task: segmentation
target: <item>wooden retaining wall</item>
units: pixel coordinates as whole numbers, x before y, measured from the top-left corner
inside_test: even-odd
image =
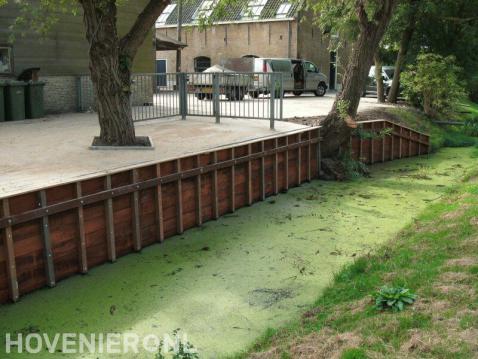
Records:
[[[221,216],[317,177],[320,169],[320,128],[311,128],[298,133],[199,154],[88,179],[0,199],[0,303],[18,300],[20,296],[45,286],[54,287],[58,281],[79,273],[87,273],[89,269],[107,262],[114,262],[120,257],[166,239],[205,222]]]
[[[362,121],[358,123],[358,132],[351,139],[352,158],[368,164],[390,161],[397,159],[422,155],[430,153],[431,147],[430,136],[404,126],[385,120],[375,120],[373,121]]]

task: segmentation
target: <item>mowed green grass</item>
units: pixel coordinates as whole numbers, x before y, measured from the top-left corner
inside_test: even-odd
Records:
[[[478,348],[478,168],[470,173],[441,200],[427,208],[418,218],[375,254],[360,257],[336,275],[333,284],[329,286],[311,308],[300,319],[281,329],[270,329],[249,352],[237,357],[272,358],[348,358],[472,358],[477,356]],[[374,310],[371,294],[383,285],[408,287],[419,296],[417,302],[400,313]]]

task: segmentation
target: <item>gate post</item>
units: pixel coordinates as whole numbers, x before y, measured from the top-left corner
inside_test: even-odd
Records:
[[[212,74],[213,78],[213,115],[214,113],[216,123],[219,124],[220,122],[220,112],[219,93],[220,89],[219,84],[219,74],[215,73]]]
[[[275,113],[275,102],[276,82],[276,78],[275,73],[271,73],[270,76],[271,76],[270,81],[271,86],[270,91],[270,111],[269,116],[270,114],[270,129],[272,130],[274,129]]]
[[[177,76],[178,87],[179,97],[179,107],[180,115],[182,120],[186,120],[187,110],[187,83],[186,74],[184,73],[178,73]]]

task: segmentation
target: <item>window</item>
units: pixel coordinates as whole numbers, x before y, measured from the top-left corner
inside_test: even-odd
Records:
[[[317,68],[313,63],[307,62],[305,64],[305,68],[307,72],[312,73],[317,73],[319,72]]]
[[[287,17],[291,7],[291,4],[286,2],[287,3],[282,3],[279,7],[276,14],[276,18],[285,18]]]
[[[249,0],[247,8],[243,13],[243,17],[249,19],[259,19],[262,11],[267,2],[267,0]]]
[[[164,10],[157,20],[156,23],[156,27],[166,24],[166,22],[169,17],[175,8],[176,6],[176,4],[169,4]]]
[[[197,20],[210,17],[214,9],[217,2],[217,0],[204,0],[201,5],[196,12],[193,17],[196,21]]]
[[[290,69],[292,68],[291,61],[289,60],[271,60],[270,63],[271,67],[274,72],[291,73],[292,70]]]
[[[208,68],[211,67],[211,60],[209,57],[201,56],[200,57],[196,57],[194,60],[194,68],[195,72],[202,72]]]
[[[0,46],[0,75],[5,74],[12,74],[13,72],[12,47],[8,46]]]

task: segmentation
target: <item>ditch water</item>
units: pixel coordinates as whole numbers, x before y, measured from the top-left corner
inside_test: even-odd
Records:
[[[141,336],[170,334],[178,328],[188,335],[188,339],[199,351],[201,358],[224,357],[245,349],[268,328],[281,326],[306,311],[344,264],[352,262],[355,257],[368,253],[390,239],[432,201],[436,200],[474,164],[470,149],[445,149],[432,156],[398,161],[373,167],[371,178],[342,183],[316,181],[236,212],[170,239],[162,245],[155,245],[120,259],[113,265],[108,264],[91,270],[87,275],[74,277],[59,283],[56,288],[41,290],[26,296],[17,304],[0,306],[0,348],[3,352],[5,333],[128,333],[136,333]],[[155,355],[144,351],[127,357],[150,358]],[[75,357],[107,357],[103,354],[79,354]],[[37,358],[51,357],[44,348]],[[22,357],[28,354],[17,354],[10,357]]]

